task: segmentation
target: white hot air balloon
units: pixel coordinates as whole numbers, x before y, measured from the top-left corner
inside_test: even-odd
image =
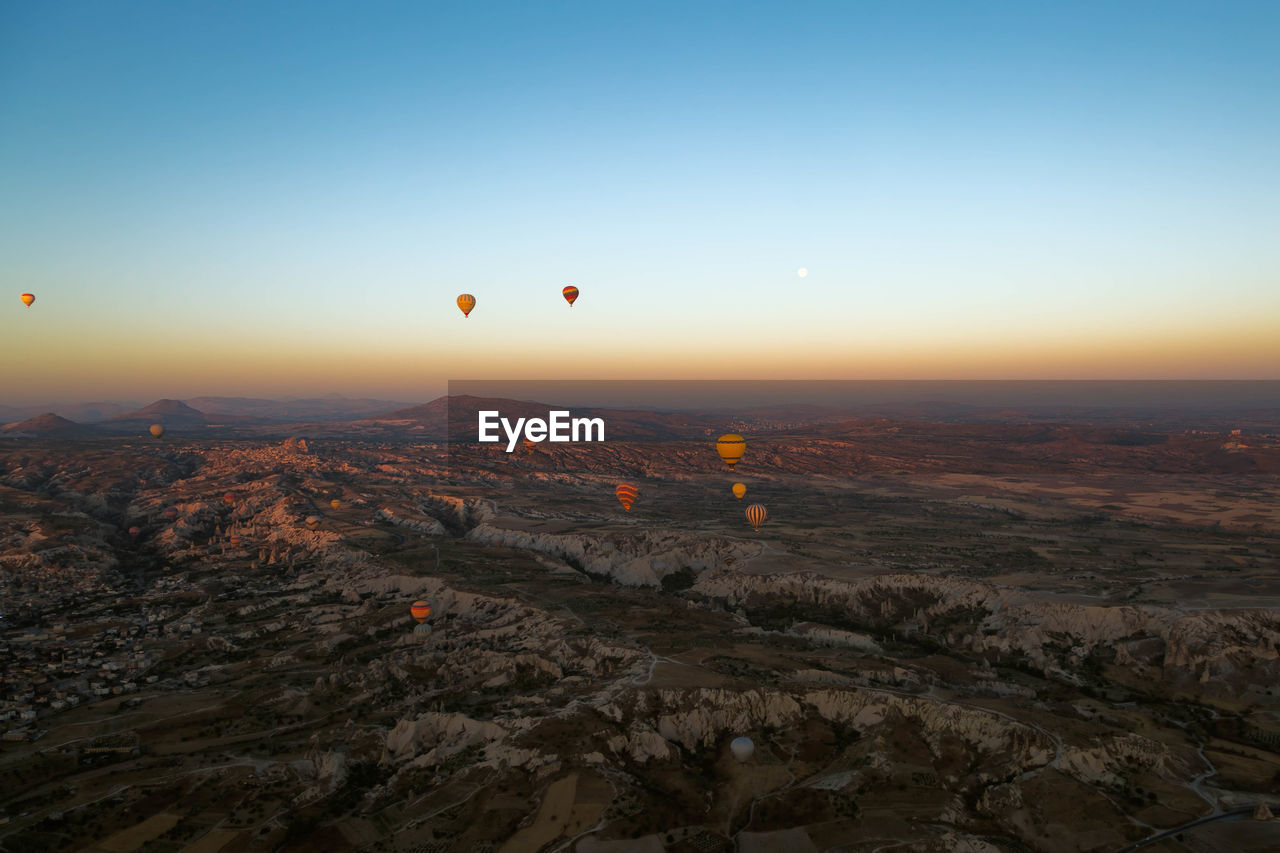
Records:
[[[735,759],[739,762],[745,762],[751,759],[754,753],[754,743],[749,737],[738,737],[733,740],[730,745],[730,749]]]

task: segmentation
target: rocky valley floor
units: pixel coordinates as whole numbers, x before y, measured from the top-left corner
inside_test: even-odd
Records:
[[[0,851],[581,851],[1121,851],[1238,851],[1280,850],[1280,743],[1280,482],[1270,457],[1246,471],[1213,447],[1160,456],[1147,447],[1080,442],[1055,455],[1018,443],[923,455],[891,434],[778,439],[730,475],[702,443],[632,444],[511,454],[382,441],[5,441],[0,456]],[[419,598],[432,604],[429,633],[415,632],[408,606]],[[768,522],[753,533],[742,507],[757,500],[769,508]],[[754,740],[754,757],[740,764],[728,748],[739,735]],[[629,513],[613,497],[623,480],[639,490]],[[749,487],[742,502],[728,492],[735,479]]]

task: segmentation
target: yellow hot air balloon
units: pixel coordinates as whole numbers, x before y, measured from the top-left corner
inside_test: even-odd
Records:
[[[747,519],[756,531],[764,523],[767,517],[767,512],[765,507],[761,504],[753,504],[748,507],[745,512]]]
[[[421,600],[417,600],[411,606],[411,616],[420,624],[424,623],[431,615],[432,611],[430,604]]]
[[[35,296],[30,293],[22,293],[20,296],[21,301],[28,307],[32,305],[35,300]]]
[[[457,304],[464,314],[466,318],[474,308],[477,301],[473,295],[465,293],[458,296],[457,300]]]
[[[745,451],[745,440],[740,434],[722,434],[716,442],[716,449],[721,457],[731,469],[742,457]]]
[[[341,505],[341,501],[337,499],[332,499],[329,503],[332,509],[338,509]]]
[[[151,425],[148,430],[153,437],[159,438],[163,436],[165,429],[162,424],[157,423]]]
[[[624,483],[617,486],[615,492],[618,499],[622,504],[628,513],[638,494],[637,488],[633,485]]]
[[[739,482],[732,485],[732,493],[736,498],[741,499],[745,494],[747,489],[744,484]]]

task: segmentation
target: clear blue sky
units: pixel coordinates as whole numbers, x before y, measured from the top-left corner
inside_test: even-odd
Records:
[[[457,377],[1189,377],[1280,378],[1280,3],[313,3],[32,3],[0,2],[0,374],[0,398],[145,397],[229,393],[380,392],[412,400]],[[452,302],[465,290],[480,300],[466,321]],[[558,297],[565,283],[583,289],[572,311]],[[23,290],[38,294],[30,311],[16,299]]]

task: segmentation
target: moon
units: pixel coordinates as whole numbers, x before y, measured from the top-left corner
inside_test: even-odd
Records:
[[[808,271],[806,267],[802,267],[797,270],[798,277],[803,278],[807,277]]]

